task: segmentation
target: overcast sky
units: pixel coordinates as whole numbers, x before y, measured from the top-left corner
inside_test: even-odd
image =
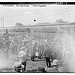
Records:
[[[5,7],[0,5],[0,18],[2,18],[3,15],[4,17],[4,26],[9,27],[9,26],[13,26],[17,23],[15,22],[22,23],[25,25],[32,24],[30,25],[34,24],[39,23],[49,22],[53,23],[54,22],[58,19],[63,19],[64,21],[75,22],[75,6],[71,5],[49,5],[46,7]],[[1,25],[1,19],[0,20],[0,27]],[[34,19],[36,19],[36,22],[34,22]]]

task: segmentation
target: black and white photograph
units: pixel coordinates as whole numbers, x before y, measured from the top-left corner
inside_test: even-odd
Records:
[[[73,2],[0,2],[0,73],[75,73],[75,3]]]

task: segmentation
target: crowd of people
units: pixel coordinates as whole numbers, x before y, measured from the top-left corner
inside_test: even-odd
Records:
[[[32,61],[36,61],[34,60],[35,57],[38,57],[39,58],[40,57],[41,59],[44,58],[46,62],[46,65],[48,68],[51,68],[51,67],[56,67],[57,69],[58,63],[59,61],[58,61],[58,57],[57,57],[58,55],[56,54],[55,56],[55,54],[52,49],[53,47],[51,43],[53,43],[53,41],[51,39],[46,39],[44,40],[42,37],[41,41],[39,41],[39,39],[38,40],[36,39],[36,40],[33,40],[31,39],[30,43],[31,43],[31,45],[30,44],[28,45],[28,49],[26,49],[26,47],[24,48],[24,51],[22,47],[21,50],[19,50],[19,52],[18,52],[18,58],[19,60],[18,60],[20,62],[19,65],[17,66],[17,68],[20,68],[20,69],[18,69],[18,72],[20,72],[20,70],[23,72],[25,72],[26,71],[26,62],[27,62],[27,56],[28,56],[28,53],[30,51],[30,56]],[[29,49],[29,46],[31,46],[30,49]],[[27,50],[28,52],[26,52]],[[54,64],[52,65],[52,63]],[[50,43],[50,42],[52,42]],[[30,50],[28,51],[28,50]],[[57,55],[57,56],[56,55]],[[23,69],[22,69],[23,68]],[[22,69],[22,70],[21,69]]]
[[[40,58],[44,57],[45,58],[47,67],[52,67],[51,62],[52,64],[53,60],[57,59],[58,61],[58,57],[55,55],[57,55],[55,51],[54,53],[53,47],[55,46],[54,42],[54,38],[52,38],[49,36],[39,36],[35,35],[31,36],[32,35],[28,36],[27,34],[23,35],[25,34],[21,35],[17,35],[13,36],[9,35],[6,34],[4,38],[4,35],[0,36],[0,51],[4,53],[6,53],[6,56],[7,54],[9,59],[11,55],[16,55],[18,59],[17,63],[16,61],[15,63],[14,67],[15,65],[15,71],[20,72],[20,71],[25,72],[26,70],[26,64],[27,58],[29,55],[34,62],[34,57],[40,57]],[[18,68],[20,69],[17,69]]]

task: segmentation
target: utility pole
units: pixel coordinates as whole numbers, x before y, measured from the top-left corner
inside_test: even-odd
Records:
[[[4,16],[2,16],[2,28],[4,28]]]
[[[1,21],[1,27],[2,33],[3,35],[4,25],[4,16],[2,16]]]
[[[1,21],[1,26],[3,29],[4,25],[4,16],[2,16]]]

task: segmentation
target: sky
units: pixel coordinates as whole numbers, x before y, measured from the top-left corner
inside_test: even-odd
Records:
[[[63,19],[64,21],[75,22],[75,6],[73,5],[48,5],[45,7],[17,7],[15,6],[11,7],[7,7],[0,5],[0,28],[2,24],[1,21],[2,16],[4,20],[4,26],[7,27],[16,26],[14,25],[18,22],[19,23],[21,23],[25,25],[29,25],[29,24],[33,25],[39,23],[49,22],[53,23],[58,19]],[[34,18],[36,20],[34,23]]]

